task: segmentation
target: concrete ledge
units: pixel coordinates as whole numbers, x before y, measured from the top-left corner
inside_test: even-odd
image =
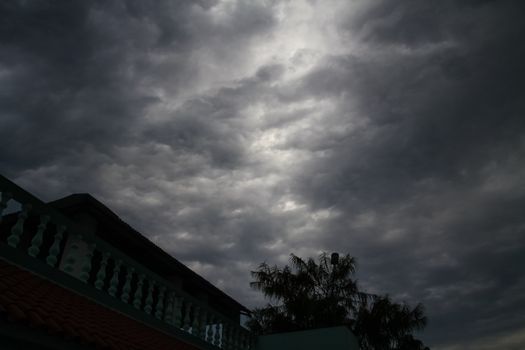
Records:
[[[302,331],[274,334],[259,337],[256,350],[317,350],[321,349],[342,350],[359,350],[357,338],[347,327],[341,326],[339,327],[324,328]]]

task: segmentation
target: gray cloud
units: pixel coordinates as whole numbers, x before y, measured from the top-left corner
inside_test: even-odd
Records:
[[[336,96],[341,124],[356,119],[367,121],[342,136],[335,145],[328,131],[323,138],[332,152],[321,160],[313,158],[296,184],[296,189],[313,207],[337,209],[343,218],[327,222],[320,245],[340,249],[344,247],[361,257],[363,280],[371,287],[398,293],[400,297],[424,301],[429,311],[431,324],[428,339],[436,344],[477,338],[482,334],[519,328],[524,319],[513,311],[523,309],[524,298],[510,291],[523,291],[524,285],[517,266],[522,265],[525,247],[522,242],[524,223],[521,211],[524,203],[523,160],[523,70],[518,68],[525,57],[525,48],[518,39],[524,29],[513,3],[504,3],[459,6],[452,4],[387,4],[375,7],[353,28],[370,49],[370,54],[333,57],[304,79],[303,89],[310,95]]]
[[[325,2],[159,1],[153,6],[140,1],[13,2],[0,4],[0,171],[47,201],[74,192],[90,192],[155,242],[250,307],[262,303],[260,295],[248,289],[249,271],[263,261],[282,265],[291,251],[302,256],[333,249],[359,257],[361,282],[369,291],[388,292],[397,299],[425,303],[431,324],[421,336],[434,348],[450,349],[479,347],[481,338],[485,349],[514,349],[523,344],[524,281],[517,267],[523,265],[525,222],[521,210],[525,204],[524,82],[523,7],[518,1],[442,1],[438,2],[335,1],[328,7]]]

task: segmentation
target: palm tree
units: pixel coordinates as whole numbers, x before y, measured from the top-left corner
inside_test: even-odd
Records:
[[[252,271],[252,277],[256,280],[250,283],[251,287],[261,291],[270,303],[265,307],[254,310],[248,325],[255,333],[264,334],[345,325],[354,331],[358,337],[362,349],[424,349],[423,344],[412,336],[411,331],[424,328],[426,321],[421,303],[412,310],[408,305],[395,303],[387,296],[377,296],[360,291],[354,275],[356,270],[356,259],[347,254],[341,258],[335,253],[330,256],[324,253],[319,256],[318,263],[312,257],[305,260],[291,253],[290,265],[283,268],[262,263],[256,271]]]
[[[362,303],[355,317],[355,321],[353,329],[354,333],[359,337],[360,344],[360,348],[364,350],[383,349],[396,349],[413,350],[427,349],[421,341],[413,337],[412,331],[417,330],[422,330],[426,325],[427,321],[422,304],[419,304],[412,309],[409,305],[396,303],[388,296],[372,296],[371,300]]]

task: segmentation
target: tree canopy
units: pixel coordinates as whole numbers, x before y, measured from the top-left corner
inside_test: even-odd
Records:
[[[427,321],[422,304],[411,307],[405,303],[396,303],[387,295],[376,295],[361,291],[354,276],[356,271],[356,259],[348,255],[342,256],[324,253],[319,256],[318,262],[311,258],[305,260],[291,253],[290,264],[281,268],[262,263],[256,271],[252,271],[253,282],[249,285],[261,291],[269,301],[266,307],[255,309],[248,324],[252,331],[259,334],[266,334],[344,325],[350,328],[358,338],[361,349],[372,350],[420,350],[427,349],[422,342],[414,337],[412,333],[425,327]]]

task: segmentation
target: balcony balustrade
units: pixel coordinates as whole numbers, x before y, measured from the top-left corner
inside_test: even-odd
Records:
[[[21,267],[59,284],[62,280],[57,281],[57,276],[64,276],[64,280],[74,278],[82,283],[67,286],[75,289],[76,293],[89,296],[97,302],[154,327],[162,323],[163,331],[172,331],[174,335],[185,334],[188,339],[199,339],[198,343],[207,344],[206,348],[218,348],[228,350],[255,350],[255,337],[247,330],[212,308],[207,303],[188,294],[179,285],[167,280],[95,235],[93,232],[72,220],[4,177],[0,175],[0,258],[15,263]]]

